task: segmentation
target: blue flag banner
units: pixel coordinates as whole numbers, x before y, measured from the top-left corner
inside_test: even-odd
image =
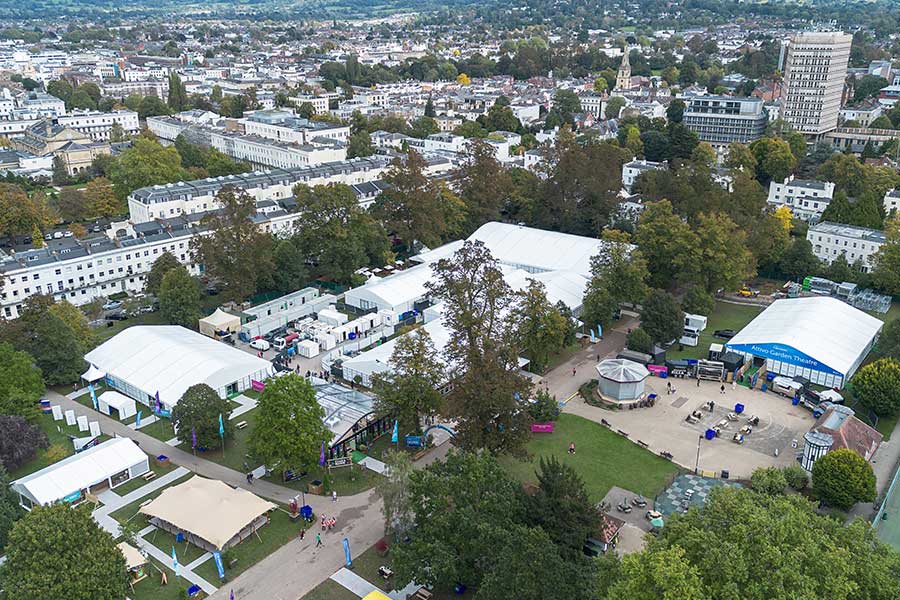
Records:
[[[89,383],[88,387],[91,397],[93,405],[94,410],[98,410],[98,402],[93,384]]]
[[[391,440],[392,443],[398,443],[399,437],[398,424],[398,420],[395,420]]]
[[[225,433],[222,414],[220,414],[219,417],[219,433],[220,437],[224,438],[224,431]]]
[[[135,427],[137,429],[139,429],[141,424],[142,412],[141,410],[138,410],[136,414]]]
[[[602,331],[602,327],[599,323],[597,326],[597,337],[602,339],[603,335]]]
[[[593,328],[592,330],[591,328],[589,331],[590,338],[589,338],[591,343],[596,343],[597,340],[596,339]]]
[[[345,553],[346,567],[348,568],[352,568],[352,563],[349,543],[348,539],[344,537],[343,541],[343,545]]]
[[[323,440],[321,447],[320,453],[319,464],[321,466],[325,466],[326,462],[325,457],[325,443]]]
[[[212,553],[215,563],[220,579],[224,580],[225,576],[224,572],[224,568],[220,552],[216,551]]]
[[[173,545],[172,549],[173,569],[175,573],[176,577],[180,577],[180,574],[178,560],[176,554],[175,548]]]

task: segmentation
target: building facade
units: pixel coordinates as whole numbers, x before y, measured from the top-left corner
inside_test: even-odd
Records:
[[[808,228],[807,239],[812,245],[813,254],[822,261],[829,264],[840,255],[844,255],[848,263],[852,265],[858,262],[862,272],[868,272],[873,266],[872,257],[885,241],[885,235],[882,231],[855,226],[826,222],[822,222]]]
[[[781,206],[787,206],[795,216],[802,220],[814,223],[818,221],[821,215],[832,199],[835,187],[835,183],[812,180],[798,180],[791,176],[780,183],[771,181],[767,200],[768,204],[774,208]]]
[[[763,101],[757,98],[742,98],[726,96],[697,96],[688,99],[683,116],[683,124],[698,135],[700,141],[716,145],[727,145],[734,142],[747,144],[764,136],[768,118]]]
[[[57,118],[57,123],[83,133],[94,141],[109,141],[112,128],[115,123],[122,127],[123,131],[126,135],[138,134],[140,129],[138,113],[128,110],[120,110],[107,113],[95,111],[77,112]]]
[[[782,118],[796,130],[810,138],[816,138],[836,128],[837,124],[849,59],[852,36],[839,32],[805,32],[791,38],[787,53],[784,80],[784,93],[782,97]]]

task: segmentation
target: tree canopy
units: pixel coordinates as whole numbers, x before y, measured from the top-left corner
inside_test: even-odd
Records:
[[[228,420],[231,410],[228,400],[221,398],[218,393],[206,384],[197,384],[188,388],[173,408],[172,419],[178,428],[177,437],[185,447],[204,449],[208,449],[220,447],[222,443],[219,427],[219,419],[221,415],[226,439],[232,436],[234,431],[234,425]],[[196,435],[196,444],[193,443]]]

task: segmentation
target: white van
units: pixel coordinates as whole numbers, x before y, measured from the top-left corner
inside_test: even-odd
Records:
[[[259,339],[254,339],[249,345],[254,349],[262,351],[267,351],[271,348],[269,342],[261,338]]]
[[[772,390],[779,394],[783,395],[789,398],[793,398],[800,395],[803,387],[802,384],[787,377],[778,376],[773,379],[772,384]]]

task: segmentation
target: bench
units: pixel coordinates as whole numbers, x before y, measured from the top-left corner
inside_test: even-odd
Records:
[[[412,596],[414,600],[431,600],[433,594],[427,590],[427,589],[423,587],[416,591],[414,595]]]
[[[248,425],[247,421],[239,421],[241,422],[236,423],[235,427],[240,430],[246,428]]]
[[[147,499],[139,504],[139,508],[147,505],[153,501],[155,499]]]
[[[150,481],[156,478],[157,477],[157,473],[151,470],[146,473],[142,476],[145,481]]]

